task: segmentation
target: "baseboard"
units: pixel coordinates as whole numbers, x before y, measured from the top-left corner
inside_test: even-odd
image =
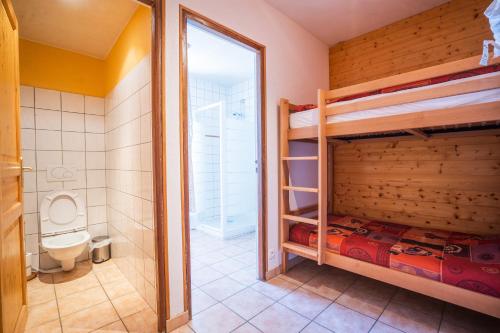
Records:
[[[265,279],[266,281],[275,277],[281,274],[281,265],[278,266],[265,273]]]
[[[166,327],[167,325],[166,330],[167,332],[171,332],[176,329],[188,323],[189,321],[189,313],[190,312],[186,311],[168,320],[167,319]]]

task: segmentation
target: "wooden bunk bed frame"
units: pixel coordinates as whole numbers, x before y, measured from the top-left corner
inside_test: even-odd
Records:
[[[318,90],[318,126],[289,129],[290,108],[294,106],[286,99],[280,100],[280,230],[282,257],[282,271],[286,272],[289,265],[288,253],[317,261],[319,265],[326,264],[388,283],[496,317],[500,319],[500,299],[487,295],[355,259],[326,251],[326,237],[328,212],[333,213],[333,198],[328,192],[333,186],[333,172],[329,174],[329,165],[333,169],[333,145],[339,136],[344,139],[350,136],[396,131],[405,132],[418,136],[428,137],[421,129],[431,127],[496,122],[500,121],[500,102],[491,102],[453,108],[388,116],[327,124],[327,117],[352,112],[407,103],[434,98],[451,96],[496,88],[500,88],[500,76],[473,79],[425,90],[409,90],[375,99],[370,99],[327,108],[327,100],[368,92],[389,87],[478,68],[480,56],[461,60],[351,86],[327,91]],[[318,161],[318,188],[290,186],[289,161]],[[318,226],[318,248],[308,247],[289,241],[289,228],[292,223],[305,223]],[[290,157],[289,152],[289,142],[294,140],[303,141],[318,141],[318,156]],[[289,191],[317,193],[319,204],[290,211]],[[317,218],[305,217],[306,213],[317,212]],[[491,63],[500,62],[498,58]]]

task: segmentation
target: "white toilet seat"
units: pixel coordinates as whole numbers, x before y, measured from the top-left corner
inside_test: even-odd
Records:
[[[40,211],[40,224],[42,237],[56,235],[85,229],[86,225],[85,209],[85,205],[76,192],[66,190],[52,191],[42,200]]]
[[[61,249],[81,245],[89,242],[91,235],[86,231],[81,231],[77,232],[69,233],[59,235],[46,237],[42,238],[42,245],[46,250]]]

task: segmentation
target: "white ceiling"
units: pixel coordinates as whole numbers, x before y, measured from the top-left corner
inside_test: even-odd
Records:
[[[15,10],[20,26],[20,37],[26,39],[102,59],[106,57],[125,26],[138,6],[134,0],[13,0]]]
[[[450,0],[265,0],[271,5],[295,21],[326,44],[331,46],[339,42],[344,41],[416,14],[444,3]]]
[[[227,86],[240,82],[246,79],[250,79],[255,76],[257,58],[255,51],[249,49],[225,38],[190,23],[187,30],[188,52],[188,64],[189,74],[193,74],[198,75]]]

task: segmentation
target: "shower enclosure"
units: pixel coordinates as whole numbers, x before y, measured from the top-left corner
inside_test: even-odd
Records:
[[[258,190],[256,121],[255,86],[250,79],[228,87],[215,82],[192,77],[190,86],[189,133],[190,154],[189,158],[190,182],[190,219],[192,227],[225,239],[232,238],[255,231],[258,217]]]

